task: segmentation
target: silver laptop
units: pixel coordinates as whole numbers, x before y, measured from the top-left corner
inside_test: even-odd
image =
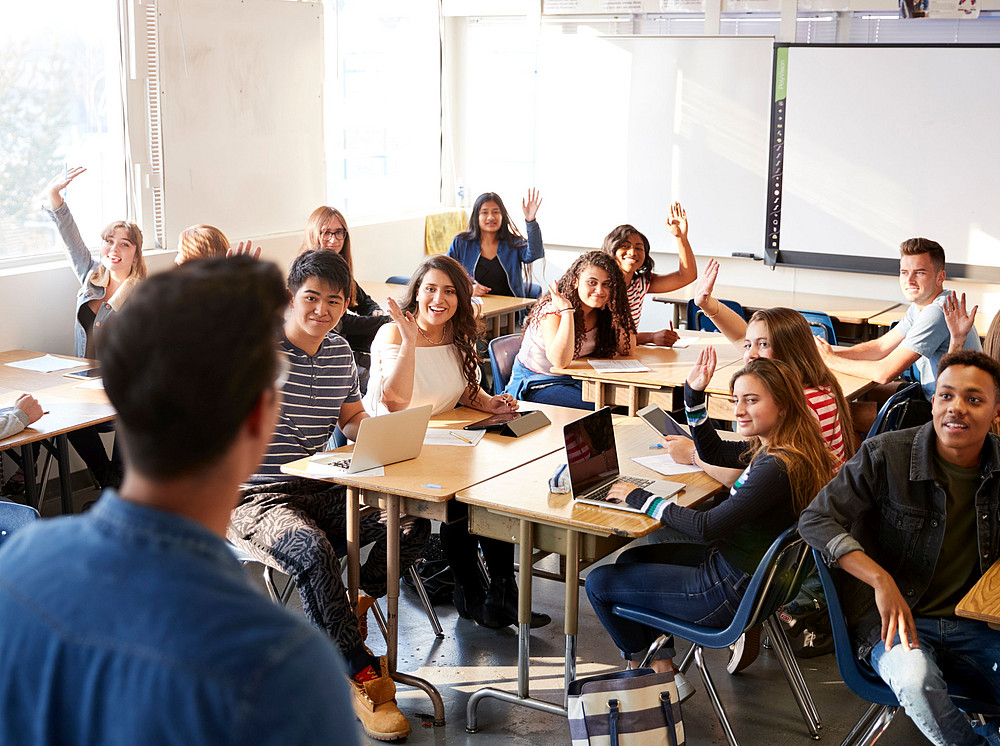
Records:
[[[432,409],[431,404],[383,415],[368,417],[361,422],[352,456],[325,462],[343,469],[352,474],[414,458],[420,454]]]
[[[618,502],[608,498],[607,494],[613,484],[618,481],[630,482],[662,498],[671,498],[685,488],[685,484],[620,474],[616,445],[610,408],[605,407],[564,426],[564,437],[571,493],[575,501],[637,513],[642,511],[629,506],[623,500]]]

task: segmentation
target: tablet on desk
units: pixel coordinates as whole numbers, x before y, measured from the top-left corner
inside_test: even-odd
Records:
[[[664,438],[670,435],[676,435],[691,438],[690,434],[675,421],[671,415],[661,409],[661,408],[654,404],[637,411],[638,416]]]
[[[484,419],[465,426],[464,430],[484,430],[499,429],[508,423],[523,416],[526,413],[518,412],[507,412],[493,415]]]
[[[97,379],[102,377],[102,371],[100,367],[95,367],[82,370],[65,373],[64,376],[66,377],[85,380]]]

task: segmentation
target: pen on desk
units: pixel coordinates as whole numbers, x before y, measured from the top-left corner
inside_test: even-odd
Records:
[[[649,444],[648,449],[662,449],[665,447],[661,444],[657,443],[652,443],[654,444]]]
[[[466,443],[471,445],[472,441],[460,435],[453,431],[449,431],[451,435]]]

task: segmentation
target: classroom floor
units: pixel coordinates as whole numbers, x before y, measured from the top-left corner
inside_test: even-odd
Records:
[[[400,686],[397,697],[400,708],[409,718],[414,731],[404,743],[416,745],[428,744],[536,746],[569,742],[567,726],[563,718],[490,699],[483,700],[478,707],[479,732],[469,735],[465,729],[465,709],[470,694],[484,685],[516,692],[516,629],[491,630],[459,618],[451,603],[435,606],[446,637],[437,640],[415,593],[403,583],[400,598],[399,668],[434,682],[445,701],[447,724],[441,728],[431,725],[431,704],[422,691]],[[804,744],[811,741],[774,654],[764,649],[756,662],[739,674],[731,677],[725,670],[728,651],[707,651],[707,661],[737,737],[744,746]],[[549,626],[531,632],[531,695],[555,703],[561,702],[563,682],[563,585],[558,582],[535,578],[533,585],[533,608],[554,618]],[[799,662],[822,719],[821,742],[839,745],[867,706],[847,690],[840,680],[832,654]],[[578,676],[618,670],[622,665],[619,656],[595,616],[581,588]],[[699,691],[682,706],[688,745],[727,744],[698,674],[693,664],[688,677]],[[905,715],[900,712],[879,741],[880,746],[917,746],[928,743]],[[369,643],[377,654],[384,652],[384,642],[373,619],[369,619]],[[77,490],[77,509],[97,498],[95,490]],[[259,565],[247,565],[248,574],[264,594]],[[42,514],[58,514],[58,497],[47,497]],[[538,566],[556,571],[556,558],[550,556]],[[298,598],[294,593],[289,608],[301,614]],[[678,650],[684,652],[686,644],[678,640]]]

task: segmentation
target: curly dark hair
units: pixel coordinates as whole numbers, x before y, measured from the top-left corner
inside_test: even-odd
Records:
[[[475,313],[472,306],[472,284],[467,273],[458,261],[445,255],[432,255],[424,260],[418,267],[412,277],[401,300],[401,309],[416,316],[418,308],[417,294],[425,276],[430,270],[439,270],[446,274],[455,288],[458,303],[455,314],[450,321],[453,332],[453,342],[461,354],[463,374],[467,382],[466,388],[471,402],[475,403],[479,393],[479,365],[481,361],[476,349],[476,343],[484,328],[482,323]]]
[[[610,358],[616,355],[621,348],[626,355],[630,350],[630,333],[636,332],[630,311],[624,278],[613,256],[598,250],[593,250],[580,255],[571,265],[557,283],[558,291],[572,302],[574,309],[574,359],[580,356],[581,347],[586,332],[583,321],[584,307],[577,290],[580,276],[587,267],[594,267],[607,272],[613,283],[608,303],[597,314],[597,337],[595,349],[591,356],[597,358]],[[545,309],[551,302],[551,292],[546,291],[531,309],[525,323],[525,329],[529,325],[538,325],[545,314]]]

